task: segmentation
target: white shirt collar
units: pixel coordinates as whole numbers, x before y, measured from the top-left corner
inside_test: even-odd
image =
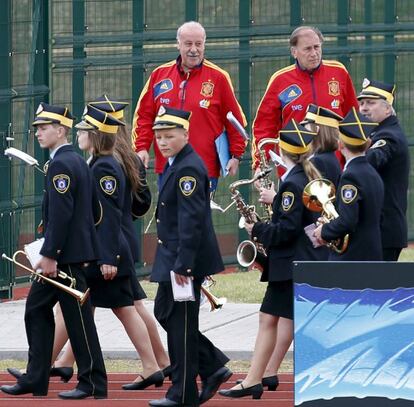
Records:
[[[293,166],[284,173],[281,177],[281,181],[285,181],[285,180],[289,174],[296,165]]]
[[[57,147],[57,148],[50,152],[50,159],[53,159],[57,151],[62,147],[68,145],[70,145],[70,143],[67,143],[63,144]]]

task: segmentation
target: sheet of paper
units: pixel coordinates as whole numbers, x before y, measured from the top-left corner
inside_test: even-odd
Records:
[[[35,240],[35,241],[28,244],[24,245],[24,250],[29,261],[32,267],[33,268],[40,260],[42,256],[40,253],[40,251],[44,243],[44,238],[40,238],[42,239]]]
[[[195,301],[193,282],[190,278],[188,283],[182,286],[177,283],[175,279],[175,274],[172,270],[170,273],[173,293],[174,299],[176,301]]]
[[[313,223],[304,228],[304,230],[306,234],[311,241],[313,245],[314,249],[315,248],[322,246],[313,235],[314,230],[316,229],[316,225]]]

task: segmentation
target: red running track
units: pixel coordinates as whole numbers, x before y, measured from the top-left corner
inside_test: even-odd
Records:
[[[58,392],[74,388],[76,381],[74,378],[67,384],[61,382],[56,379],[50,382],[48,397],[33,397],[32,395],[10,396],[0,391],[0,406],[3,407],[76,407],[147,407],[150,400],[164,397],[169,384],[167,380],[162,388],[156,388],[152,386],[144,391],[125,391],[120,388],[122,384],[133,381],[137,374],[113,373],[108,375],[109,381],[109,392],[108,399],[102,400],[87,399],[70,401],[68,400],[62,400],[58,398]],[[202,406],[211,407],[248,407],[252,406],[269,407],[293,407],[293,374],[283,374],[279,376],[280,380],[280,384],[276,392],[265,391],[260,400],[253,400],[250,398],[230,399],[217,395]],[[7,373],[0,372],[0,385],[7,384],[11,385],[15,383],[15,379]],[[232,387],[237,379],[244,377],[244,374],[234,374],[228,382],[220,388],[228,388]]]

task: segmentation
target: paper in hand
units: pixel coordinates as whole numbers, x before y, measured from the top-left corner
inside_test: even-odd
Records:
[[[28,244],[24,245],[24,251],[32,267],[32,268],[41,260],[42,256],[40,253],[40,251],[44,243],[44,238],[43,238],[36,240]]]
[[[317,226],[313,223],[304,228],[304,230],[306,234],[311,241],[313,245],[314,249],[315,248],[322,246],[313,235],[313,233]]]
[[[177,283],[175,277],[175,273],[172,271],[170,271],[171,282],[174,300],[175,301],[181,302],[186,301],[195,301],[195,299],[193,283],[192,279],[188,279],[188,283],[182,286]]]

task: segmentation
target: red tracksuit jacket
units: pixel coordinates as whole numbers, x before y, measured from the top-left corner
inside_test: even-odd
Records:
[[[298,122],[302,121],[306,113],[307,106],[311,103],[327,108],[344,117],[353,106],[359,108],[351,78],[344,65],[337,61],[329,60],[323,60],[320,66],[311,73],[303,70],[295,63],[274,73],[270,79],[264,95],[259,105],[253,125],[252,160],[254,169],[258,165],[258,156],[257,145],[262,138],[269,137],[277,138],[279,130],[284,127],[289,120],[293,118]]]
[[[144,149],[149,151],[154,139],[153,122],[161,105],[173,107],[191,112],[189,132],[189,141],[193,148],[202,158],[207,168],[209,177],[220,177],[220,166],[214,140],[226,129],[228,137],[230,154],[239,157],[243,155],[246,143],[242,137],[226,119],[226,115],[230,110],[244,127],[247,123],[243,112],[236,99],[229,74],[221,68],[207,60],[188,73],[184,72],[181,67],[181,57],[177,59],[160,66],[153,71],[141,93],[134,115],[132,136],[135,141],[135,148],[137,152]],[[155,160],[155,172],[161,173],[166,162],[154,142]]]

